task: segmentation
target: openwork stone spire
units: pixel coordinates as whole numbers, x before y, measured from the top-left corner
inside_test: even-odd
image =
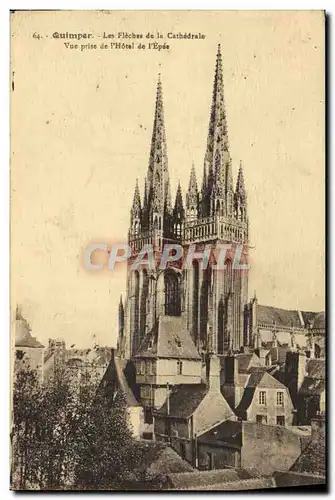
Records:
[[[220,45],[219,44],[217,54],[214,80],[212,101],[207,142],[207,147],[205,157],[205,166],[208,171],[208,175],[207,196],[223,196],[228,190],[227,181],[230,176],[231,167],[229,163],[229,155],[226,114],[224,100],[224,90],[222,68],[222,58]]]
[[[174,210],[174,216],[176,216],[180,213],[183,218],[184,211],[182,194],[180,182],[178,182],[178,184],[175,201]]]
[[[192,164],[192,168],[191,170],[188,190],[186,194],[186,205],[187,213],[188,217],[193,219],[197,217],[198,215],[199,196],[198,192],[196,176],[194,164]]]
[[[157,89],[154,121],[149,160],[149,165],[147,177],[148,201],[148,208],[151,219],[154,213],[158,213],[163,215],[164,208],[170,210],[171,206],[170,187],[169,183],[167,150],[164,120],[163,97],[161,78],[159,74]]]
[[[240,161],[240,163],[237,180],[236,187],[236,195],[238,199],[239,199],[241,203],[245,204],[247,199],[245,187],[244,177],[243,170],[242,161]]]
[[[133,219],[136,218],[140,219],[141,217],[141,203],[140,194],[139,190],[138,179],[136,179],[136,183],[134,192],[133,201],[131,212],[131,214]]]

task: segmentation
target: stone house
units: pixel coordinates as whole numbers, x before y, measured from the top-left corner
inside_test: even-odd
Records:
[[[240,468],[255,468],[259,474],[270,475],[277,470],[288,471],[311,440],[310,434],[299,433],[293,428],[242,421],[232,421],[228,420],[214,427],[200,436],[197,442],[197,450],[199,469],[204,470],[223,469],[227,467]]]
[[[218,358],[214,356],[207,359],[206,370],[206,383],[177,385],[173,387],[164,404],[160,409],[154,412],[154,429],[155,439],[169,442],[174,449],[185,459],[190,463],[197,467],[196,445],[197,439],[204,433],[216,425],[228,419],[232,420],[236,419],[234,413],[220,392],[220,362]]]
[[[167,395],[167,386],[200,384],[202,379],[202,363],[201,358],[186,327],[184,318],[175,316],[160,316],[151,332],[144,338],[133,361],[136,367],[136,382],[140,387],[140,401],[146,409],[146,414],[149,421],[151,410],[160,408],[165,402]]]
[[[265,371],[255,371],[249,375],[244,390],[243,395],[239,404],[235,409],[236,415],[243,420],[266,424],[286,426],[292,425],[293,417],[293,409],[294,409],[288,388]]]

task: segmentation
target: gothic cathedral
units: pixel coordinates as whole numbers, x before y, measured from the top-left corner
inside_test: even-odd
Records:
[[[248,219],[247,200],[242,167],[240,163],[235,190],[233,185],[232,164],[229,149],[222,69],[222,57],[219,45],[216,61],[212,101],[201,188],[198,187],[194,165],[191,170],[189,184],[184,203],[180,185],[178,185],[174,205],[171,198],[164,117],[162,83],[158,81],[149,163],[142,201],[137,182],[135,187],[128,238],[132,257],[136,257],[144,246],[151,243],[155,250],[155,258],[159,258],[166,243],[175,243],[181,245],[186,253],[192,244],[198,255],[210,244],[214,249],[223,244],[243,248],[240,262],[248,263]],[[127,277],[127,294],[125,304],[121,300],[119,308],[119,354],[126,359],[133,358],[145,337],[151,332],[160,316],[181,316],[187,329],[200,353],[209,352],[220,354],[239,350],[244,343],[244,316],[248,290],[248,270],[235,269],[233,265],[233,253],[227,251],[224,271],[214,270],[213,259],[204,270],[200,259],[194,258],[191,266],[182,266],[182,259],[164,270],[145,268],[133,271],[129,261]]]

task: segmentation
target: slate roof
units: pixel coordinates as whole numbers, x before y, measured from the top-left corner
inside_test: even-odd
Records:
[[[131,407],[137,406],[141,406],[139,402],[136,399],[127,381],[124,371],[126,361],[120,359],[120,358],[115,357],[112,358],[104,375],[101,384],[105,387],[107,391],[107,395],[113,396],[115,390],[121,390],[124,394],[126,398],[127,405]]]
[[[140,441],[141,456],[139,462],[139,469],[154,474],[163,474],[187,472],[193,472],[194,470],[190,464],[184,460],[170,447],[165,443],[157,441]]]
[[[275,480],[276,485],[278,488],[287,487],[307,486],[311,485],[320,484],[325,484],[325,476],[319,476],[312,474],[304,474],[291,471],[275,471],[273,476]],[[307,491],[306,490],[301,491]]]
[[[180,317],[166,316],[160,316],[154,327],[146,336],[143,340],[137,352],[135,357],[158,358],[167,358],[190,359],[200,360],[201,358],[192,340],[191,336],[186,327],[184,318]]]
[[[325,312],[321,312],[317,314],[316,313],[312,327],[314,329],[325,329]]]
[[[36,338],[31,335],[31,329],[26,319],[22,317],[22,316],[18,309],[16,313],[15,338],[15,347],[20,347],[41,348],[45,348]]]
[[[284,326],[289,327],[293,326],[299,328],[304,327],[301,323],[298,311],[294,310],[288,310],[262,305],[257,305],[257,318],[259,323],[263,323],[273,325],[275,321],[277,326]]]
[[[270,477],[263,477],[259,478],[244,479],[238,480],[231,482],[208,485],[205,487],[199,487],[198,490],[219,491],[240,491],[259,490],[273,488],[277,487],[274,478]]]
[[[294,310],[288,310],[259,304],[257,307],[257,314],[258,322],[271,325],[275,324],[279,326],[302,328],[307,328],[310,322],[313,329],[325,329],[325,312],[310,312]]]
[[[44,348],[44,345],[39,342],[36,338],[29,335],[29,336],[22,338],[19,339],[15,341],[15,347],[23,347],[40,348]]]
[[[231,484],[236,482],[241,483],[243,480],[258,479],[260,475],[252,469],[232,468],[227,468],[225,469],[221,469],[209,471],[196,471],[191,473],[185,472],[183,473],[169,474],[169,481],[173,489],[189,490],[210,489],[215,485]]]
[[[325,379],[325,360],[323,359],[311,359],[307,361],[306,366],[306,372],[308,376],[313,378],[320,379]]]
[[[325,441],[321,439],[315,441],[311,441],[306,448],[298,458],[291,468],[290,471],[321,476],[325,476],[326,470],[325,462],[326,458]]]
[[[169,403],[170,406],[169,411],[169,415],[172,417],[187,419],[194,413],[208,392],[208,388],[203,384],[182,384],[180,385],[174,386],[170,394]],[[159,415],[167,415],[167,402],[165,402],[161,408],[155,413]]]
[[[241,373],[246,373],[252,367],[260,366],[262,365],[261,361],[258,356],[254,353],[249,353],[245,354],[243,353],[241,354],[237,354],[236,356],[238,363],[238,371]]]
[[[203,434],[199,438],[199,442],[208,444],[215,443],[216,445],[223,444],[227,444],[232,447],[241,448],[242,444],[242,423],[239,421],[232,421],[228,420],[219,424]]]

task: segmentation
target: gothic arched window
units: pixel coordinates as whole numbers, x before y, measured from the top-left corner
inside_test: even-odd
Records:
[[[133,341],[133,353],[137,349],[139,342],[139,273],[137,270],[132,273],[131,278],[131,284],[130,307],[130,318],[131,330]]]
[[[218,354],[224,354],[224,305],[222,297],[219,302],[218,309],[218,338],[217,342],[218,342],[217,350]]]
[[[165,291],[165,314],[168,316],[180,316],[181,312],[181,299],[179,282],[178,277],[174,272],[167,272],[164,277]]]
[[[147,302],[149,286],[149,281],[148,274],[146,269],[143,269],[142,274],[143,272],[142,277],[143,281],[142,288],[140,304],[140,335],[141,339],[145,334],[146,332],[146,328],[147,308]]]
[[[193,261],[193,288],[192,321],[192,330],[195,337],[196,339],[198,332],[198,327],[199,293],[199,261],[194,260],[196,261]]]

